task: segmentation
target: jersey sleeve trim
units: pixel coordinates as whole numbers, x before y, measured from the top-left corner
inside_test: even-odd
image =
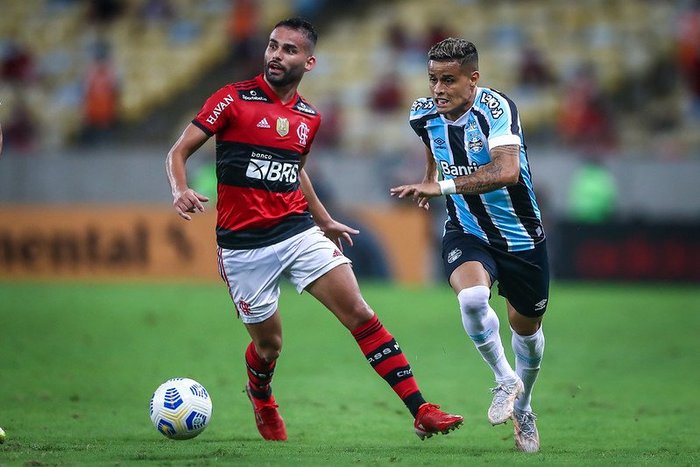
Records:
[[[196,119],[192,119],[192,124],[193,124],[203,131],[207,136],[211,137],[215,134],[213,132]]]
[[[498,136],[488,139],[489,149],[492,149],[499,146],[512,145],[521,145],[521,138],[517,135],[502,135]]]

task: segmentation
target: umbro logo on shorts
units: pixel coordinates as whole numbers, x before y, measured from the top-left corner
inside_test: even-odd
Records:
[[[546,307],[548,299],[544,299],[535,304],[535,308],[534,306],[535,311],[540,311],[544,309]]]
[[[272,128],[266,119],[267,118],[263,118],[257,123],[257,127],[260,128]]]

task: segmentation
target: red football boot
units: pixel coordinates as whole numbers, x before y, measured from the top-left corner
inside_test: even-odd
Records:
[[[428,403],[424,403],[419,408],[414,424],[416,434],[422,439],[428,438],[437,433],[447,434],[451,431],[458,429],[463,423],[463,416],[457,415],[449,414],[440,410],[438,405]]]
[[[265,440],[276,441],[283,441],[287,440],[287,434],[284,422],[277,409],[278,407],[273,396],[266,400],[261,400],[256,398],[252,395],[248,384],[246,384],[246,393],[253,406],[257,428],[260,433]]]

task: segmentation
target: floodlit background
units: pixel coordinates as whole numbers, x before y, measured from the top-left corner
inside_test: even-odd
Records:
[[[202,465],[510,465],[695,465],[699,463],[697,331],[700,327],[700,93],[700,8],[697,2],[650,0],[338,0],[0,0],[0,119],[6,142],[0,161],[0,424],[8,436],[0,451],[0,465]],[[174,212],[163,165],[167,151],[209,95],[225,84],[260,73],[266,38],[276,21],[297,14],[310,18],[319,29],[318,66],[306,76],[299,91],[321,110],[325,119],[306,165],[321,196],[335,216],[362,230],[353,248],[346,248],[366,298],[407,354],[427,398],[466,418],[462,430],[421,443],[413,434],[411,417],[365,361],[351,337],[319,303],[285,285],[281,298],[286,348],[275,372],[274,391],[289,430],[289,443],[263,443],[243,391],[247,373],[241,356],[250,341],[216,272],[213,199],[206,212],[185,223]],[[426,50],[449,34],[474,41],[481,54],[481,84],[505,91],[519,107],[539,202],[543,212],[554,279],[545,325],[548,346],[533,400],[543,452],[527,457],[513,451],[512,424],[492,427],[485,418],[493,376],[463,331],[454,295],[442,277],[439,250],[443,216],[439,198],[429,213],[388,196],[392,185],[421,179],[424,169],[423,145],[407,125],[408,109],[415,98],[427,95]],[[208,429],[192,442],[169,442],[152,427],[147,408],[151,393],[164,379],[186,375],[204,384],[214,400],[214,416]],[[214,196],[214,143],[210,140],[187,163],[194,188]],[[503,343],[512,362],[509,327],[501,320]],[[505,303],[494,292],[493,308],[505,320]]]
[[[25,0],[3,2],[0,18],[0,119],[6,139],[0,170],[0,270],[4,275],[86,271],[91,228],[99,231],[102,253],[138,275],[145,263],[163,261],[163,255],[148,248],[142,263],[117,260],[139,255],[124,244],[164,237],[183,266],[200,257],[187,226],[173,221],[163,163],[166,152],[208,96],[222,85],[260,73],[267,35],[276,21],[297,14],[311,19],[319,31],[318,66],[306,76],[299,91],[322,111],[324,122],[307,165],[319,193],[339,217],[362,226],[367,241],[352,252],[359,275],[422,283],[440,279],[436,250],[444,217],[438,199],[429,217],[387,196],[389,187],[422,178],[424,160],[422,144],[407,124],[408,109],[414,98],[427,95],[426,50],[446,36],[461,36],[475,43],[480,52],[481,84],[503,90],[519,107],[538,195],[548,229],[555,273],[562,278],[698,280],[700,193],[696,180],[700,174],[700,13],[698,2],[625,0],[602,1],[404,0],[391,1],[237,0]],[[190,178],[195,187],[213,196],[213,140],[190,160]],[[65,213],[78,211],[73,222],[76,245],[60,236],[71,228],[46,220],[58,202]],[[143,212],[145,236],[138,237],[139,218],[123,216],[136,206],[150,206],[168,219],[155,226]],[[114,229],[131,225],[124,241],[112,240]],[[100,231],[112,215],[115,226]],[[27,247],[27,231],[38,235]]]

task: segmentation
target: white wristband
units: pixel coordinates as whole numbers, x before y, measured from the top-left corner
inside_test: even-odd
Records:
[[[440,191],[442,195],[455,194],[456,192],[456,186],[454,180],[455,179],[449,179],[445,180],[437,181],[440,187]]]

